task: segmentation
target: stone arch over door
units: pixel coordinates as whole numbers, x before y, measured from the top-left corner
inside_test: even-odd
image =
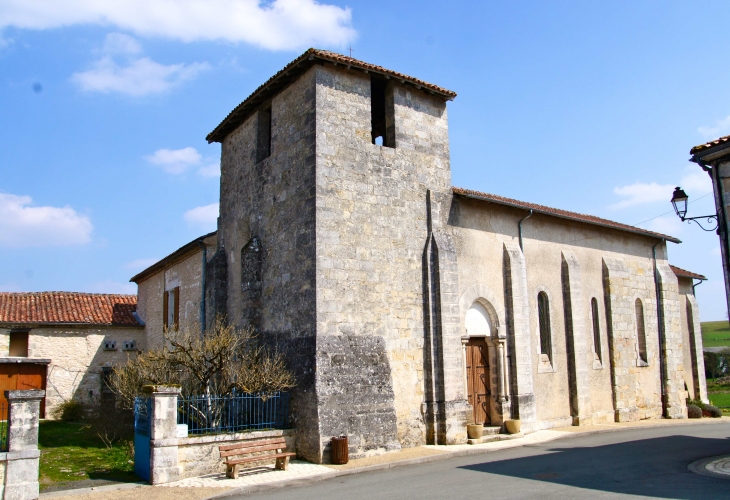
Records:
[[[492,425],[502,425],[505,418],[505,408],[507,404],[506,373],[504,317],[504,313],[497,310],[493,305],[497,301],[487,286],[477,284],[469,287],[460,297],[460,306],[462,322],[462,341],[464,388],[470,402],[480,407],[472,407],[474,421],[484,418],[484,422],[476,422]],[[484,350],[484,360],[480,366],[478,356]],[[484,377],[484,388],[479,387],[480,376]]]

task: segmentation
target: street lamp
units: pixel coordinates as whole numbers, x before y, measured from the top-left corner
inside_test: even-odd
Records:
[[[690,222],[693,221],[702,229],[706,231],[717,231],[719,228],[718,216],[715,214],[706,216],[692,217],[686,217],[688,201],[688,196],[680,187],[676,187],[672,197],[671,202],[677,215],[683,222],[686,221]],[[708,229],[702,226],[698,220],[705,218],[709,224],[713,219],[716,227]]]

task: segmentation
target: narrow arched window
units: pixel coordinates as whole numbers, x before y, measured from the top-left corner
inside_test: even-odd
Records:
[[[552,363],[551,333],[550,322],[549,300],[547,294],[544,292],[539,292],[537,299],[538,304],[539,324],[540,342],[541,354],[546,354]]]
[[[600,362],[601,359],[601,346],[600,329],[599,316],[598,303],[595,297],[591,299],[592,324],[593,328],[594,352]]]
[[[635,309],[637,333],[637,337],[639,356],[640,360],[648,364],[647,347],[644,316],[643,304],[640,299],[636,299],[635,304]]]

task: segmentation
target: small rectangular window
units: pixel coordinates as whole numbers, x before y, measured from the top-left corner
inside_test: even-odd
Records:
[[[592,322],[593,326],[594,352],[599,362],[602,358],[601,348],[600,327],[599,316],[598,303],[596,298],[594,296],[591,300]]]
[[[14,357],[28,357],[29,331],[10,331],[9,350],[9,356]]]
[[[540,345],[541,354],[546,355],[552,364],[552,350],[551,329],[549,305],[549,300],[547,294],[541,291],[538,295],[538,309],[539,323]]]
[[[371,76],[371,135],[373,144],[392,148],[395,147],[393,121],[393,117],[392,102],[392,99],[390,104],[386,98],[386,91],[388,80],[377,76]]]
[[[635,304],[635,310],[637,333],[638,352],[640,361],[644,363],[648,363],[647,345],[644,316],[643,305],[640,299],[636,299]]]
[[[163,328],[166,330],[177,330],[179,321],[179,287],[176,287],[171,290],[163,292]]]
[[[271,144],[272,118],[271,107],[269,107],[258,111],[258,120],[256,158],[257,163],[267,158],[271,155]]]

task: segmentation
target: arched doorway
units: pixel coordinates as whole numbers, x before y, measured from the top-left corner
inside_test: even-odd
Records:
[[[491,397],[490,384],[489,351],[487,340],[491,335],[492,329],[491,321],[487,310],[476,301],[468,310],[465,319],[465,326],[468,339],[465,345],[467,393],[469,403],[473,409],[474,423],[487,425],[491,424]]]

